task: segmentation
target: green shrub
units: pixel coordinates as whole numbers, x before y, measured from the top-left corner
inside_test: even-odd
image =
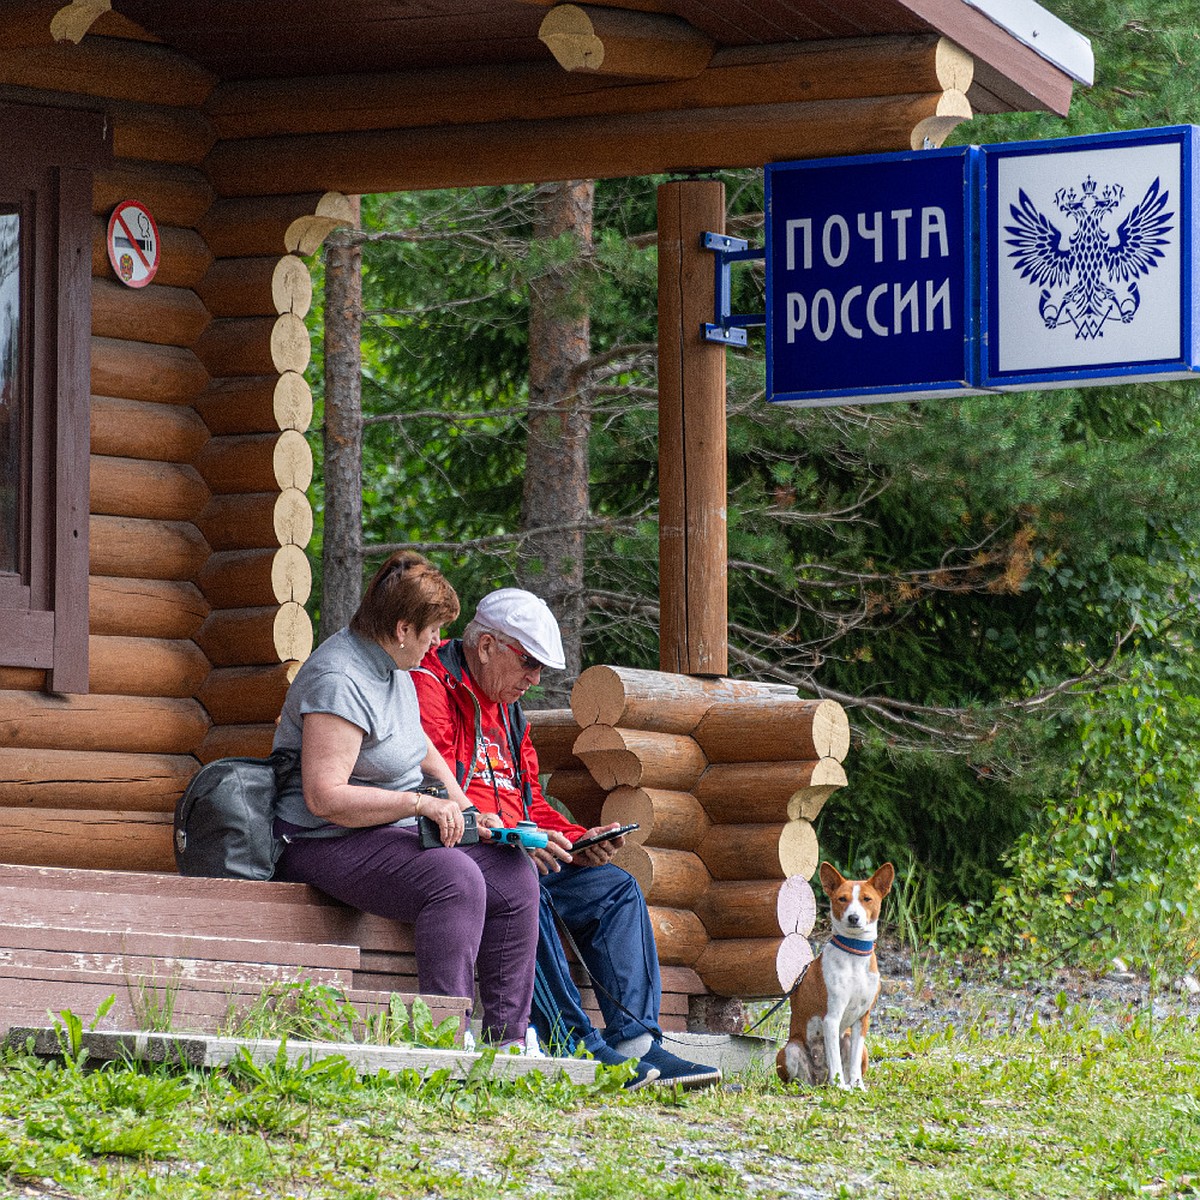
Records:
[[[1200,746],[1194,736],[1200,721],[1200,701],[1160,663],[1143,661],[1125,682],[1087,702],[1080,732],[1080,746],[1067,797],[1050,803],[1035,827],[1019,838],[1005,859],[1010,873],[987,910],[977,917],[970,937],[985,950],[1001,953],[1020,950],[1035,962],[1061,958],[1098,967],[1118,954],[1153,968],[1185,969],[1195,962],[1200,946]]]

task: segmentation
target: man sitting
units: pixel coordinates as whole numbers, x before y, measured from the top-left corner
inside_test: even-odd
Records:
[[[519,698],[540,680],[541,670],[565,668],[560,631],[549,606],[527,590],[504,588],[484,596],[461,639],[449,639],[430,651],[413,675],[423,724],[433,744],[453,768],[464,792],[481,811],[498,813],[507,828],[529,819],[548,834],[548,847],[528,851],[541,876],[540,928],[532,1021],[544,1045],[571,1055],[580,1044],[601,1062],[616,1063],[631,1057],[640,1060],[635,1084],[656,1082],[696,1087],[719,1082],[719,1070],[679,1058],[663,1048],[660,1022],[661,986],[657,954],[644,896],[633,877],[608,861],[624,838],[603,842],[572,854],[571,843],[610,825],[587,830],[562,816],[544,797],[539,780],[539,765]],[[556,916],[572,937],[591,978],[605,1023],[603,1034],[590,1023],[570,973],[555,923]]]

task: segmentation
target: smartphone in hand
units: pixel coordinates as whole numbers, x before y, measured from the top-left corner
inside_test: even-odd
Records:
[[[571,849],[572,853],[619,837],[636,830],[640,827],[638,822],[624,825],[589,836],[586,835],[572,844]]]

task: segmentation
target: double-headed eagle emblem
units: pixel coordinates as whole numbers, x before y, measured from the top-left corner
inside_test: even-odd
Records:
[[[1048,330],[1073,325],[1076,338],[1102,338],[1106,322],[1116,320],[1129,324],[1142,303],[1137,280],[1159,264],[1174,214],[1165,210],[1169,193],[1161,191],[1158,177],[1120,223],[1114,236],[1102,227],[1122,202],[1125,190],[1118,184],[1108,184],[1098,193],[1096,181],[1090,176],[1081,183],[1081,194],[1069,187],[1057,190],[1054,201],[1060,211],[1074,220],[1076,230],[1065,239],[1062,232],[1036,207],[1022,188],[1018,190],[1018,203],[1009,205],[1014,224],[1005,226],[1015,270],[1041,289],[1039,311]]]

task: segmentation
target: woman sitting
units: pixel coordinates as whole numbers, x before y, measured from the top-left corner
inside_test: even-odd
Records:
[[[452,586],[425,558],[409,551],[392,554],[374,576],[350,625],[324,641],[301,666],[287,694],[274,746],[300,750],[300,768],[282,789],[277,830],[286,843],[275,878],[308,883],[362,911],[414,924],[418,988],[428,994],[473,997],[477,970],[485,1040],[500,1046],[523,1041],[529,1022],[538,931],[539,879],[522,854],[483,842],[459,848],[468,803],[451,770],[423,732],[410,671],[439,640],[441,626],[456,619],[460,605]],[[421,850],[416,823],[418,814],[436,822],[442,846]],[[428,780],[443,784],[443,797],[417,791]],[[481,827],[499,823],[485,814],[478,819]]]

